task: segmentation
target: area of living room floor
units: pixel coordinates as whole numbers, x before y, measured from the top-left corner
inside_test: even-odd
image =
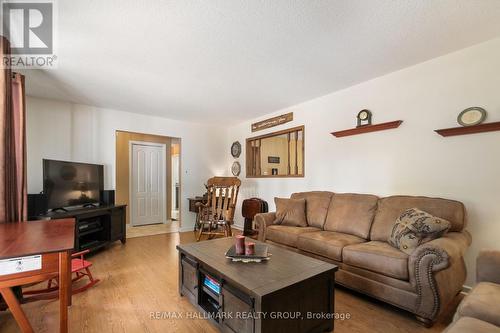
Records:
[[[99,284],[85,292],[74,296],[69,318],[70,332],[78,333],[83,332],[218,332],[217,328],[209,321],[193,315],[197,310],[183,297],[178,294],[178,255],[175,246],[180,243],[194,242],[195,238],[194,232],[181,232],[129,239],[125,246],[115,242],[108,250],[98,252],[89,258],[94,263],[93,270],[95,276],[102,280]],[[415,321],[414,316],[390,305],[337,286],[335,292],[335,311],[345,319],[335,320],[335,332],[370,332],[377,333],[406,332],[439,333],[450,323],[456,306],[462,297],[458,297],[447,313],[431,328],[425,328]],[[58,301],[42,301],[24,305],[23,307],[35,331],[56,332],[58,327]],[[9,312],[0,312],[0,331],[7,333],[19,332],[17,325]],[[152,319],[154,312],[181,314],[182,318],[172,318]]]

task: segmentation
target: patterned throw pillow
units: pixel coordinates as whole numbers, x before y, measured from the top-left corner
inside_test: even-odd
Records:
[[[443,236],[449,229],[451,225],[450,222],[444,219],[436,217],[424,211],[414,208],[406,210],[396,221],[388,241],[392,246],[410,255],[419,245]]]
[[[289,226],[307,227],[306,213],[306,202],[304,198],[298,199],[275,198],[276,212],[276,218],[273,224],[277,224]]]

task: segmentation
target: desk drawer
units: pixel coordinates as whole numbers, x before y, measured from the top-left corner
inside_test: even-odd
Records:
[[[59,270],[59,253],[51,253],[47,254],[42,254],[42,268],[38,270],[27,271],[20,273],[5,275],[0,275],[0,285],[3,285],[1,281],[6,281],[13,282],[15,286],[15,282],[13,280],[21,279],[27,277],[35,275],[45,275],[49,276],[54,274],[58,274]]]

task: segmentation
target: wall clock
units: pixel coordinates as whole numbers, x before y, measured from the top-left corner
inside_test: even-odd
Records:
[[[460,125],[465,126],[472,126],[481,124],[486,118],[486,110],[480,107],[471,107],[464,110],[458,115],[457,120]]]
[[[239,175],[241,171],[241,166],[239,162],[237,161],[236,161],[232,164],[231,171],[234,176],[239,176]]]
[[[231,154],[234,158],[238,158],[240,156],[241,152],[241,145],[237,140],[235,143],[234,141],[231,147]]]
[[[364,109],[359,112],[357,116],[357,127],[368,125],[371,125],[372,119],[372,114],[370,110]]]

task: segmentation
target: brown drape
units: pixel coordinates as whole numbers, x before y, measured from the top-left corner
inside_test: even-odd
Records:
[[[0,81],[1,94],[0,99],[0,222],[14,222],[25,221],[27,216],[26,149],[26,121],[24,76],[16,73],[13,74],[10,69],[3,66],[3,58],[10,55],[10,48],[8,40],[1,35],[1,41],[2,71]]]

